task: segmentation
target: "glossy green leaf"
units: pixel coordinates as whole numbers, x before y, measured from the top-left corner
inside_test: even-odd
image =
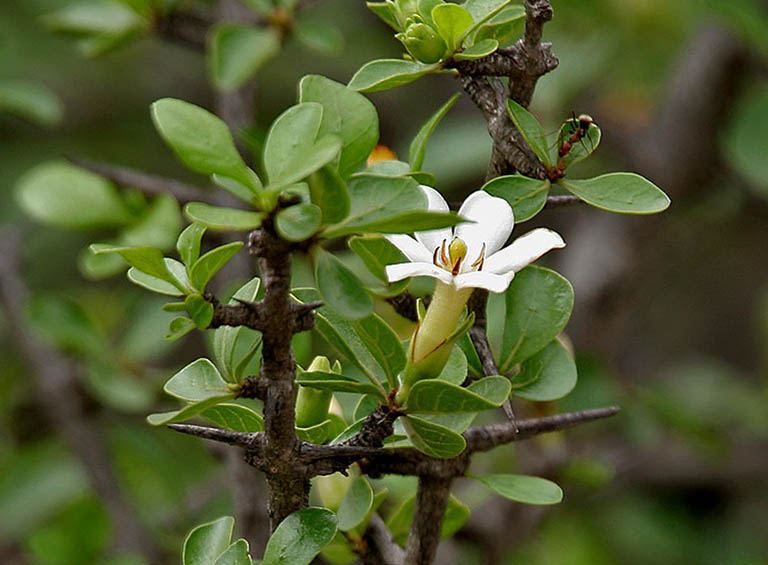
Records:
[[[43,126],[53,126],[61,122],[64,112],[64,106],[55,93],[42,84],[35,82],[23,80],[11,80],[5,79],[0,82],[0,114],[9,113]]]
[[[337,518],[329,509],[311,507],[294,512],[284,519],[270,537],[265,550],[263,561],[263,565],[308,565],[314,558],[333,538],[337,530]]]
[[[174,341],[196,329],[195,323],[190,319],[186,317],[177,317],[172,320],[169,326],[169,332],[163,337],[167,341]]]
[[[429,65],[400,59],[382,59],[372,61],[366,64],[357,71],[348,84],[348,88],[362,92],[374,92],[386,90],[407,84],[416,80],[422,76],[439,68],[436,64]]]
[[[419,210],[404,212],[385,218],[370,221],[363,225],[348,225],[328,231],[326,237],[336,237],[353,233],[408,233],[414,231],[429,231],[435,229],[454,226],[465,222],[456,212],[435,212]]]
[[[265,63],[275,56],[280,51],[280,38],[276,29],[269,27],[258,28],[247,25],[224,23],[214,26],[208,35],[208,45],[207,50],[209,71],[213,84],[218,88],[224,90],[231,90],[239,88],[249,81]]]
[[[230,392],[227,384],[222,378],[215,366],[207,359],[201,358],[187,365],[167,381],[164,386],[164,391],[168,394],[184,401],[194,402],[220,396]]]
[[[152,426],[157,426],[166,425],[172,423],[182,422],[198,415],[210,408],[220,403],[234,399],[236,393],[228,393],[198,401],[190,403],[178,410],[161,413],[150,414],[145,420]]]
[[[210,324],[213,318],[214,312],[213,305],[199,294],[189,294],[184,301],[185,309],[196,326],[200,330],[205,330]]]
[[[369,10],[370,10],[389,26],[396,31],[403,31],[398,20],[396,8],[394,4],[390,2],[365,2]]]
[[[490,474],[486,475],[471,475],[471,478],[481,482],[498,494],[510,500],[527,504],[544,505],[556,504],[562,501],[563,493],[560,487],[553,482],[539,477],[523,475],[507,474]]]
[[[148,246],[157,247],[163,250],[172,248],[182,227],[182,219],[178,201],[170,194],[162,194],[155,198],[152,202],[143,212],[138,221],[127,227],[120,234],[119,241],[122,245],[133,246]]]
[[[563,163],[566,168],[590,156],[598,148],[602,135],[601,130],[597,124],[590,124],[587,130],[586,136],[581,140],[573,143],[570,150],[563,159]],[[568,139],[578,128],[578,120],[572,119],[568,119],[560,128],[557,139],[559,141],[553,149],[554,152],[553,161],[558,163],[558,151],[563,142]]]
[[[216,174],[232,178],[254,191],[258,189],[253,173],[248,168],[236,148],[229,128],[220,118],[200,107],[178,99],[164,98],[152,104],[151,113],[154,124],[160,134],[183,163],[192,170],[206,174]]]
[[[307,240],[318,230],[321,224],[323,212],[319,207],[314,204],[308,203],[301,203],[279,211],[275,218],[275,229],[284,240],[296,242]]]
[[[473,23],[472,15],[463,7],[455,4],[444,3],[436,6],[432,9],[431,17],[439,34],[445,41],[448,47],[448,52],[451,53],[457,49],[461,44],[461,40],[465,33],[469,30]]]
[[[463,6],[470,14],[473,20],[475,26],[484,22],[498,13],[510,3],[510,0],[466,0],[463,4]]]
[[[222,326],[214,331],[213,348],[214,356],[220,365],[227,379],[231,382],[241,382],[243,365],[257,350],[261,342],[261,333],[243,326]],[[228,304],[235,305],[238,299],[251,302],[256,300],[260,286],[260,278],[253,278],[236,291]]]
[[[415,494],[406,499],[394,512],[387,521],[387,526],[390,530],[395,541],[401,545],[406,545],[414,514],[416,502]],[[448,501],[441,528],[441,538],[445,539],[453,536],[466,523],[470,516],[469,508],[451,494]]]
[[[409,151],[410,171],[419,171],[422,167],[426,150],[427,143],[430,137],[439,123],[453,106],[460,96],[460,93],[456,93],[433,114],[430,118],[421,128],[411,143]]]
[[[153,292],[170,296],[181,296],[183,293],[173,284],[166,281],[145,273],[133,267],[127,271],[127,276],[130,281]]]
[[[90,250],[97,255],[101,254],[118,253],[130,265],[138,270],[154,277],[170,283],[180,290],[182,294],[186,293],[184,286],[170,271],[161,251],[152,247],[118,247],[107,244],[91,244]]]
[[[316,310],[316,328],[327,341],[337,350],[357,366],[375,386],[379,387],[381,382],[387,381],[387,374],[377,361],[358,332],[355,322],[346,320],[330,309],[324,306]],[[319,293],[313,289],[296,289],[292,292],[300,302],[310,302],[320,298]],[[371,313],[370,317],[375,321],[369,323],[386,324],[377,316]]]
[[[251,205],[255,205],[259,204],[260,200],[253,188],[250,188],[239,181],[222,175],[214,174],[209,177],[215,185],[225,190],[242,201]],[[261,189],[261,182],[255,174],[250,175],[253,183],[257,188]]]
[[[322,105],[323,111],[319,135],[333,134],[339,136],[342,141],[341,151],[337,159],[333,161],[342,179],[346,179],[364,165],[368,156],[377,144],[379,133],[378,115],[374,106],[368,99],[349,87],[318,75],[310,75],[303,77],[299,85],[300,102],[315,102]],[[344,218],[327,219],[326,223],[337,222]],[[313,198],[313,202],[319,205]]]
[[[512,394],[527,400],[546,402],[556,400],[565,396],[572,391],[577,382],[577,370],[575,362],[572,356],[558,340],[554,340],[538,353],[531,357],[521,365],[521,370],[512,380]]]
[[[526,360],[549,344],[565,327],[570,317],[574,302],[573,288],[565,278],[551,270],[534,266],[530,266],[517,274],[505,294],[506,312],[502,348],[499,365],[501,373],[507,373],[515,364]]]
[[[290,107],[273,122],[265,142],[264,155],[264,162],[270,186],[275,187],[285,186],[302,180],[336,158],[341,147],[341,140],[338,136],[330,134],[320,135],[323,112],[323,105],[312,102],[307,102]]]
[[[513,210],[516,224],[526,221],[532,218],[542,210],[546,203],[551,186],[548,180],[533,179],[516,174],[497,177],[486,183],[481,189],[494,196],[502,198],[508,202]]]
[[[299,385],[320,390],[325,390],[337,392],[347,392],[359,394],[371,394],[383,398],[383,396],[378,388],[367,382],[362,382],[346,376],[333,373],[314,372],[303,372],[299,374],[296,381]]]
[[[203,411],[200,415],[217,426],[224,429],[241,432],[259,432],[264,430],[263,420],[262,416],[250,408],[239,404],[223,402],[218,404]]]
[[[546,134],[543,128],[537,119],[526,109],[512,99],[507,99],[507,110],[510,117],[517,128],[531,149],[541,160],[547,166],[551,165]]]
[[[141,21],[138,15],[131,9],[119,3],[82,2],[80,3],[72,3],[58,11],[44,15],[42,21],[45,26],[54,31],[83,35],[106,36],[123,33],[139,26]]]
[[[326,165],[309,176],[307,180],[310,192],[311,202],[322,210],[322,223],[326,225],[342,221],[350,211],[350,198],[346,183],[331,165]]]
[[[186,266],[190,267],[199,257],[202,238],[206,230],[205,226],[199,223],[192,223],[182,231],[178,238],[176,245],[177,250],[182,261]]]
[[[419,381],[411,388],[406,401],[406,409],[408,413],[425,413],[429,414],[477,412],[498,407],[508,398],[511,387],[508,378],[499,376],[490,376],[473,383],[472,388],[464,388],[452,383],[437,379],[427,379]]]
[[[406,262],[406,258],[399,249],[383,237],[376,235],[368,235],[351,237],[348,241],[348,245],[363,261],[373,275],[383,282],[388,284],[386,272],[386,266],[392,264]]]
[[[454,59],[459,60],[475,60],[489,55],[497,50],[499,46],[499,42],[495,39],[487,38],[482,40],[454,55]]]
[[[460,385],[466,380],[468,366],[466,357],[460,347],[454,347],[451,351],[448,361],[440,374],[437,378],[442,381],[456,385]]]
[[[61,228],[76,229],[123,226],[132,221],[133,217],[117,191],[111,183],[97,175],[66,163],[54,161],[41,164],[28,172],[17,182],[16,195],[19,205],[28,215],[41,222]]]
[[[523,34],[525,23],[525,10],[523,6],[519,5],[512,5],[504,8],[490,19],[478,27],[474,34],[474,38],[477,43],[488,39],[492,39],[497,41],[501,47],[507,47],[512,45]]]
[[[228,547],[216,560],[214,565],[252,565],[252,561],[248,552],[249,550],[249,543],[244,539],[239,539]]]
[[[315,278],[317,286],[326,304],[333,310],[343,317],[352,320],[358,320],[371,314],[373,307],[373,303],[359,278],[332,254],[320,249],[315,255]]]
[[[307,49],[315,53],[330,56],[339,56],[344,52],[345,42],[344,34],[339,28],[334,25],[330,24],[327,18],[321,19],[310,19],[310,16],[303,14],[296,18],[292,32],[295,39]]]
[[[594,178],[585,180],[562,179],[558,182],[572,193],[593,206],[612,212],[634,214],[651,214],[663,211],[670,205],[670,199],[662,190],[650,181],[639,175],[632,173],[611,173]]]
[[[342,531],[348,531],[353,529],[363,522],[372,506],[374,497],[373,491],[367,479],[362,476],[358,476],[353,481],[346,493],[337,512],[338,524],[338,529]]]
[[[449,458],[457,456],[465,450],[466,442],[462,436],[446,427],[431,422],[425,419],[409,415],[401,419],[409,438],[415,447],[424,453],[433,457],[442,458]]]
[[[183,565],[211,565],[229,547],[234,527],[234,518],[226,516],[199,526],[190,531],[185,540],[182,555]]]
[[[397,377],[406,365],[406,353],[396,332],[375,313],[354,323],[354,328],[357,334],[362,340],[364,345],[373,356],[378,364],[384,371],[392,388],[397,388]]]
[[[202,256],[192,265],[189,275],[191,284],[200,291],[204,290],[210,280],[237,252],[243,246],[243,242],[236,241],[213,249]]]
[[[468,333],[466,334],[458,340],[457,344],[464,354],[466,360],[468,373],[471,376],[476,378],[484,376],[482,365],[476,350]]]
[[[296,426],[296,436],[302,441],[315,444],[322,444],[333,438],[337,432],[335,422],[330,417],[315,425],[304,427]]]
[[[185,205],[184,211],[185,215],[192,221],[212,230],[237,231],[245,231],[255,229],[259,227],[264,216],[262,213],[238,209],[214,206],[197,202],[191,202]]]

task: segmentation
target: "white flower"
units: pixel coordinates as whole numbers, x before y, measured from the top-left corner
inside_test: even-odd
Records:
[[[415,276],[427,276],[435,278],[457,289],[470,288],[483,288],[496,293],[505,292],[515,274],[550,250],[564,247],[565,243],[559,234],[546,228],[535,229],[518,238],[505,248],[501,249],[514,228],[514,215],[512,209],[506,201],[482,191],[477,191],[468,197],[459,209],[459,215],[473,223],[460,224],[453,229],[447,228],[415,233],[415,239],[407,235],[397,234],[386,236],[388,240],[400,249],[411,262],[391,265],[386,268],[388,280],[392,282]],[[431,187],[420,185],[428,200],[429,211],[447,212],[450,208],[441,194]]]

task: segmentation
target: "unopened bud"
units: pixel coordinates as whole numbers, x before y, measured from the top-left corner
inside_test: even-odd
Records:
[[[406,28],[405,32],[395,35],[403,44],[414,59],[429,64],[437,62],[445,56],[447,48],[446,43],[432,27],[425,23],[414,23]]]

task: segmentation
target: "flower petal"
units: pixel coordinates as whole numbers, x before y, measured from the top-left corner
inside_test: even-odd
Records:
[[[452,236],[452,232],[450,228],[443,228],[439,229],[415,233],[416,238],[429,252],[431,256],[435,249],[441,245],[443,240],[450,242]],[[433,188],[426,185],[420,185],[421,189],[427,198],[428,202],[428,210],[436,212],[449,212],[449,205],[440,193]]]
[[[459,211],[459,215],[476,223],[466,223],[458,225],[455,229],[455,235],[463,240],[467,246],[467,262],[472,264],[478,257],[484,242],[486,245],[486,257],[499,250],[509,237],[514,227],[514,215],[511,207],[505,200],[491,195],[483,191],[476,191],[465,200]]]
[[[460,274],[454,278],[454,284],[457,289],[472,287],[473,288],[482,288],[497,293],[502,293],[507,289],[514,276],[514,272],[511,271],[503,274],[495,274],[483,271],[477,271],[468,273]]]
[[[426,276],[436,278],[446,283],[450,284],[453,279],[452,275],[448,272],[438,267],[431,263],[417,262],[411,263],[403,263],[386,266],[386,271],[389,282],[395,282],[407,278],[415,276]]]
[[[384,237],[391,243],[397,247],[410,261],[417,262],[425,262],[430,263],[432,260],[433,252],[424,247],[422,244],[410,236],[402,234],[386,234]]]
[[[538,228],[518,238],[505,248],[489,257],[486,261],[483,270],[488,272],[500,274],[510,272],[517,272],[533,262],[552,249],[565,247],[565,243],[559,234],[546,228]]]

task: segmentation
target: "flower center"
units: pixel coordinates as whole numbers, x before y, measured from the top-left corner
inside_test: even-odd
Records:
[[[466,243],[460,238],[454,237],[448,245],[447,240],[443,240],[441,245],[434,250],[433,257],[433,263],[437,266],[451,272],[454,276],[459,274],[465,261],[468,249]],[[483,266],[485,257],[486,244],[483,243],[480,254],[470,266],[470,270],[481,270]]]

